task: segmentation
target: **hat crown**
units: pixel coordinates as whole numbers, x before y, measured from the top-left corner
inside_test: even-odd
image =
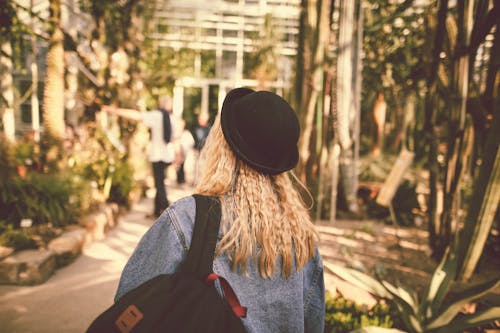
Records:
[[[279,154],[281,149],[289,151],[294,148],[297,142],[299,132],[298,125],[298,121],[289,121],[297,119],[295,113],[288,103],[275,94],[265,91],[260,91],[250,95],[245,96],[234,104],[235,112],[234,118],[238,120],[236,124],[238,132],[242,139],[251,145],[259,147],[262,153],[268,155],[275,154]]]
[[[222,128],[226,139],[236,155],[261,172],[276,174],[291,169],[296,165],[298,158],[297,144],[300,132],[299,122],[295,112],[287,102],[279,96],[269,91],[255,91],[245,88],[238,88],[229,92],[223,105],[222,116]]]

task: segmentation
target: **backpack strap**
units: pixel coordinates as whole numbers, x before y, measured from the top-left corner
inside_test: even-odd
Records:
[[[212,273],[212,269],[216,244],[219,231],[221,216],[221,207],[218,198],[195,194],[194,196],[196,203],[196,215],[191,243],[186,260],[182,269],[189,272],[194,273],[204,280],[208,274]]]
[[[221,219],[221,208],[220,201],[215,197],[206,196],[195,194],[194,196],[196,203],[196,214],[194,228],[191,243],[186,260],[181,268],[186,272],[190,272],[195,274],[209,285],[214,285],[215,280],[219,280],[223,291],[224,297],[232,309],[236,316],[242,318],[246,317],[247,309],[241,305],[234,291],[227,280],[213,272],[212,268]]]

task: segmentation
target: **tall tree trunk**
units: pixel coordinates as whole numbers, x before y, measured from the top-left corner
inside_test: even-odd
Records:
[[[372,156],[375,158],[379,156],[383,150],[385,121],[386,117],[387,104],[385,100],[383,92],[379,92],[376,99],[372,110],[372,114],[373,122],[375,126],[374,140],[374,144],[372,150]]]
[[[30,66],[31,68],[32,87],[31,100],[31,109],[32,123],[33,137],[35,142],[38,143],[40,142],[40,115],[38,93],[38,68],[36,60],[36,47],[33,47],[34,52],[33,53],[33,60]]]
[[[51,32],[47,54],[47,65],[45,81],[43,108],[45,129],[50,137],[59,141],[63,139],[65,131],[64,114],[64,64],[63,33],[61,29],[61,0],[50,0],[50,14]]]
[[[36,150],[39,150],[38,144],[40,141],[40,115],[38,93],[38,75],[37,52],[36,41],[35,36],[32,35],[31,38],[32,60],[30,66],[32,83],[31,104],[32,127],[33,133],[33,137],[36,144]],[[35,17],[31,16],[30,21],[31,25],[31,29],[34,30],[34,18]],[[33,11],[33,0],[30,0],[30,10]]]
[[[357,43],[354,39],[353,23],[355,20],[356,7],[360,7],[360,1],[340,1],[339,39],[337,66],[337,99],[338,129],[337,133],[341,150],[339,160],[339,166],[344,197],[348,211],[357,212],[358,208],[356,193],[357,189],[357,166],[355,160],[357,143],[354,137],[357,120],[358,122],[360,118],[356,115],[357,109],[355,101],[356,97],[356,85],[352,83],[357,81],[352,78],[358,74],[358,64],[353,64],[353,55],[356,51],[353,46]]]
[[[482,99],[485,106],[486,110],[493,110],[495,90],[495,86],[498,88],[500,61],[500,16],[497,16],[496,23],[495,37],[494,38],[493,45],[490,50],[490,60],[486,80],[486,86],[483,94],[482,95]]]
[[[305,29],[306,35],[310,38],[305,38],[303,47],[305,54],[309,53],[311,57],[304,57],[302,61],[306,73],[301,75],[303,82],[302,94],[300,98],[301,102],[301,116],[302,134],[299,143],[300,160],[297,169],[301,179],[305,180],[309,184],[314,183],[313,179],[313,169],[318,155],[315,140],[316,131],[315,124],[315,119],[317,109],[318,99],[322,98],[324,62],[325,46],[327,41],[329,30],[329,8],[330,2],[327,0],[308,0],[304,9],[306,11],[307,23]]]
[[[295,105],[297,109],[302,107],[302,100],[304,96],[306,79],[305,77],[309,69],[308,67],[310,54],[309,45],[307,41],[310,36],[310,27],[308,21],[308,0],[302,0],[301,3],[299,19],[299,28],[297,52],[296,65],[295,88]],[[302,113],[302,109],[298,110]]]
[[[429,245],[433,252],[433,256],[437,257],[435,249],[439,227],[439,221],[437,209],[438,191],[439,168],[437,160],[437,137],[435,131],[435,120],[436,114],[435,110],[437,106],[436,100],[437,86],[437,73],[440,61],[440,55],[442,48],[445,35],[445,27],[448,4],[448,0],[440,0],[437,18],[437,24],[433,30],[435,34],[428,77],[426,82],[427,88],[425,99],[425,121],[424,125],[425,137],[428,148],[429,185],[430,191],[427,214],[429,221],[428,227],[429,233]]]
[[[404,134],[401,146],[402,146],[402,149],[407,149],[411,151],[415,150],[413,138],[413,132],[415,124],[415,112],[416,94],[413,92],[409,92],[405,97],[404,116],[403,127],[402,131]]]
[[[396,152],[401,150],[400,146],[405,134],[404,122],[405,118],[405,111],[403,107],[400,102],[400,96],[394,87],[392,87],[391,91],[394,102],[394,124],[396,128],[395,133],[396,131],[391,147],[389,147],[392,152]]]
[[[448,124],[450,135],[447,148],[446,168],[444,177],[443,192],[443,211],[441,217],[438,246],[436,249],[438,255],[443,255],[446,248],[450,243],[452,236],[457,227],[457,214],[458,210],[457,201],[458,190],[463,174],[462,156],[463,154],[466,110],[469,80],[469,63],[468,54],[460,56],[460,51],[467,47],[472,26],[473,10],[473,1],[465,1],[457,4],[458,20],[458,33],[450,32],[448,37],[455,46],[454,51],[453,71],[451,85],[452,91],[452,95],[457,97],[451,99],[450,116]]]
[[[0,36],[0,85],[1,89],[0,104],[0,108],[4,133],[7,140],[13,142],[15,141],[15,121],[13,105],[14,105],[14,89],[12,73],[13,73],[13,66],[11,58],[12,54],[12,48],[9,39],[5,36]]]

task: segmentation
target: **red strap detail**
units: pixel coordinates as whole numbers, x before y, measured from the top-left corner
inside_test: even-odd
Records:
[[[247,308],[242,306],[241,305],[234,291],[227,280],[221,276],[214,273],[212,273],[207,276],[206,281],[209,284],[213,286],[215,280],[219,279],[224,295],[224,296],[228,303],[231,307],[236,316],[241,318],[245,318],[247,313]]]

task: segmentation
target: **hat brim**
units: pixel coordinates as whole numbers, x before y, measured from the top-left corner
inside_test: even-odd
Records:
[[[230,91],[227,95],[224,101],[221,112],[221,125],[224,136],[229,145],[238,158],[239,158],[256,170],[262,173],[274,175],[293,169],[297,164],[299,156],[297,147],[289,152],[289,156],[283,156],[283,157],[278,165],[270,166],[263,160],[251,153],[253,150],[241,137],[236,130],[237,126],[232,112],[235,102],[244,97],[255,92],[254,90],[247,88],[238,88]]]

